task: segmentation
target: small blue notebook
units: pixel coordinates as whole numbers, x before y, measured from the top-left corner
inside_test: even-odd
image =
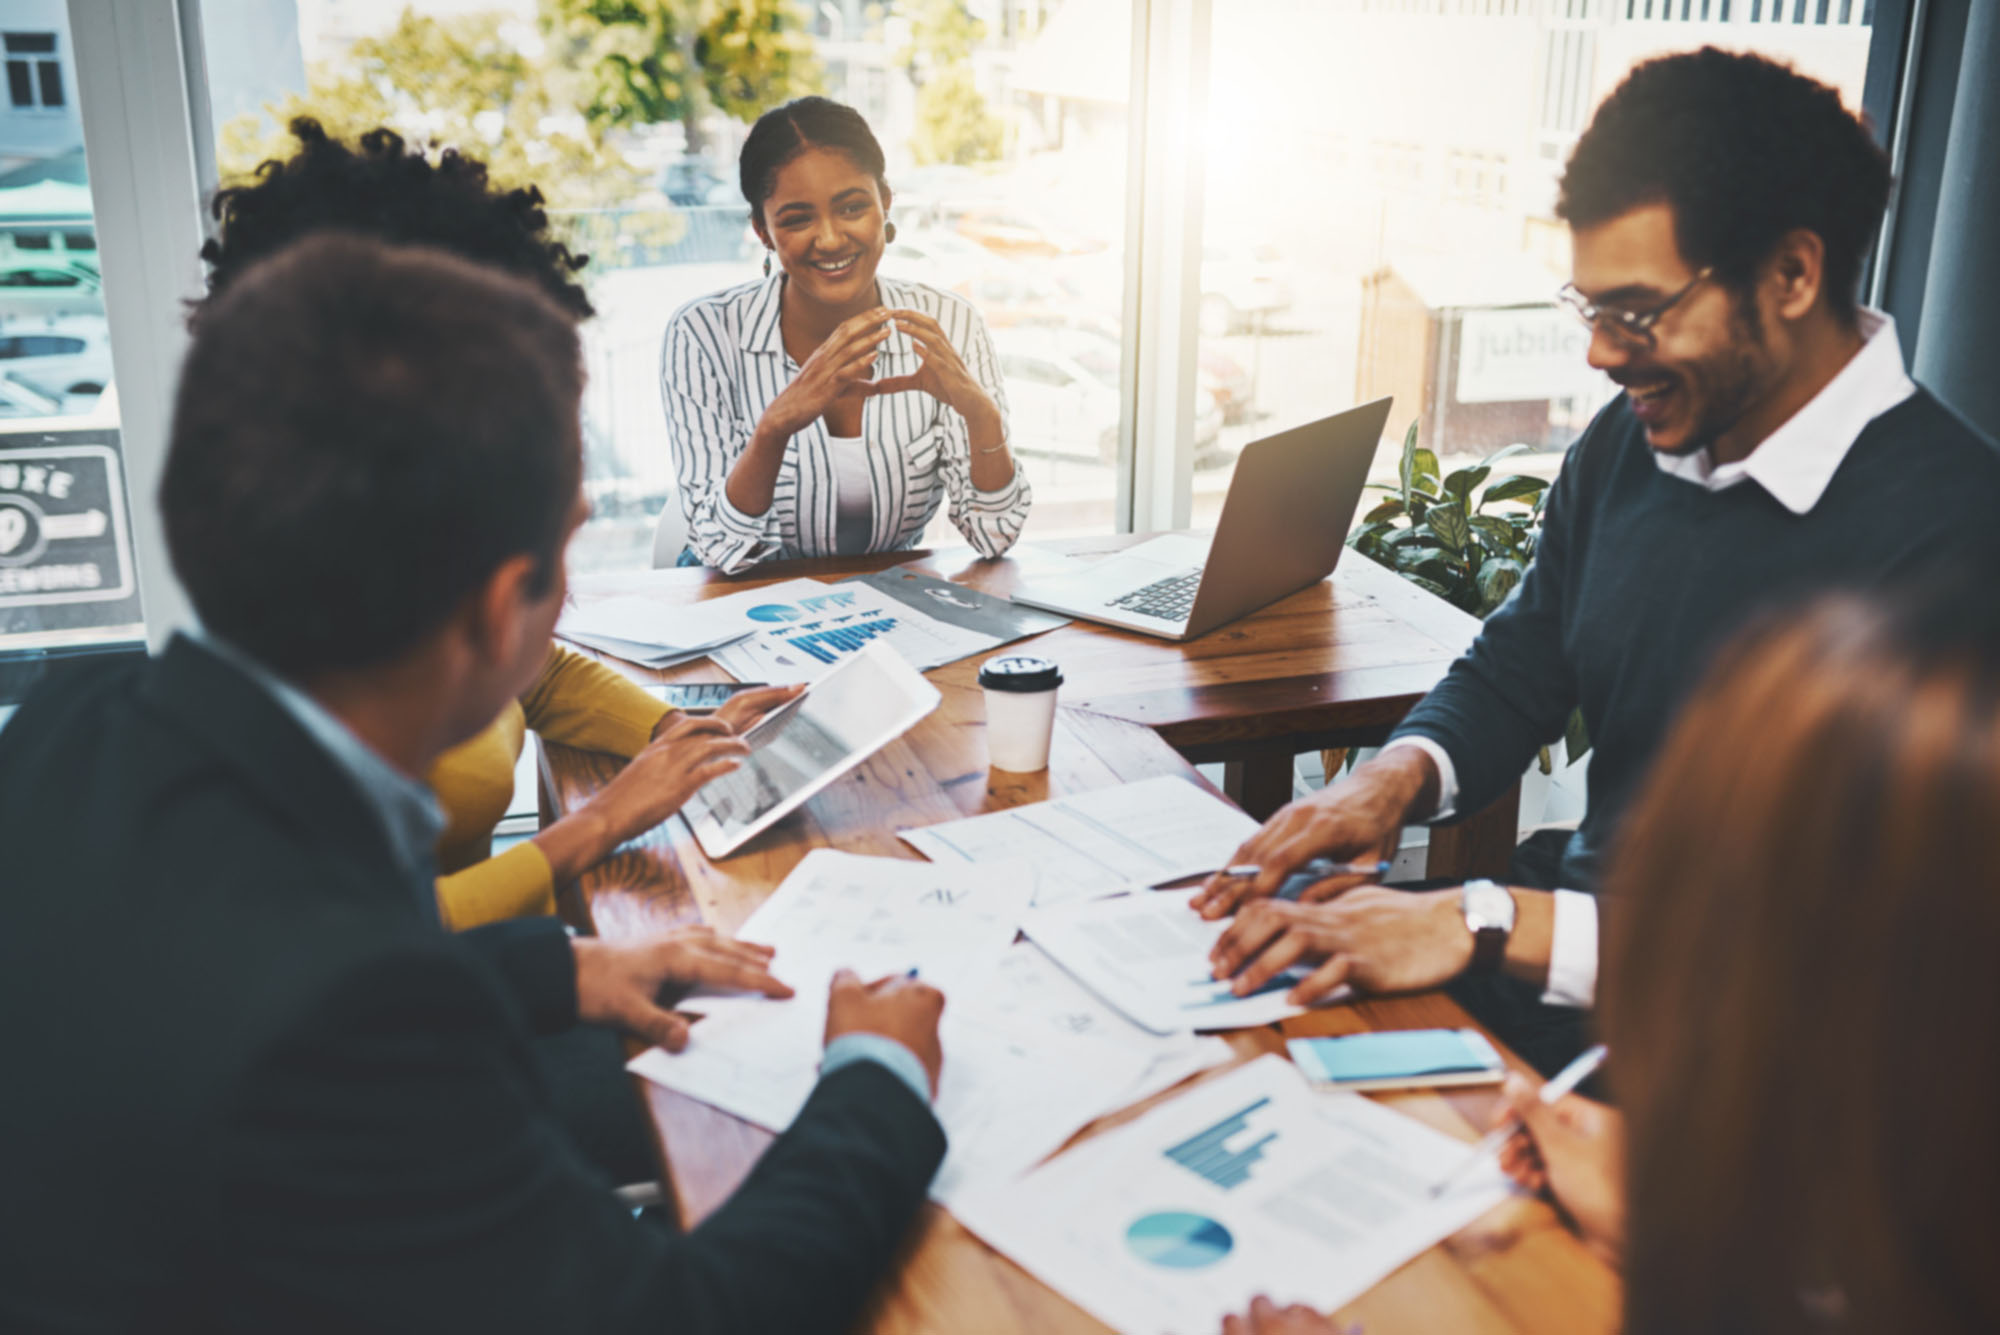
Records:
[[[1507,1071],[1499,1054],[1482,1034],[1472,1029],[1431,1029],[1372,1033],[1340,1037],[1293,1038],[1286,1045],[1294,1062],[1310,1081],[1356,1090],[1498,1083]]]

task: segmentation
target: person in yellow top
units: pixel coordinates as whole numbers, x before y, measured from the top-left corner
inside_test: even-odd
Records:
[[[478,736],[441,756],[428,778],[448,820],[437,850],[440,916],[456,931],[507,918],[554,912],[554,892],[629,839],[663,821],[703,784],[734,767],[745,748],[736,735],[748,721],[794,694],[790,687],[742,692],[712,718],[679,715],[610,667],[553,645],[534,685]],[[551,236],[538,189],[494,187],[482,162],[447,149],[433,163],[387,128],[368,131],[352,148],[328,137],[318,122],[300,117],[289,126],[301,147],[288,161],[265,163],[253,182],[220,190],[212,203],[218,231],[202,248],[210,300],[252,264],[314,231],[335,229],[448,251],[468,261],[495,266],[535,283],[580,321],[594,312],[574,274],[586,261]],[[529,729],[554,742],[629,758],[631,762],[591,803],[496,857],[491,854],[492,835],[513,797],[515,768]]]
[[[437,849],[439,909],[446,925],[456,931],[511,917],[553,913],[555,886],[571,881],[627,840],[663,821],[704,784],[734,766],[743,746],[735,737],[752,719],[795,693],[789,687],[740,692],[710,719],[672,710],[615,670],[554,645],[533,687],[478,736],[441,756],[427,778],[448,818]],[[514,791],[514,772],[529,729],[548,741],[629,758],[630,762],[592,802],[497,856],[490,854],[493,831],[508,810]]]

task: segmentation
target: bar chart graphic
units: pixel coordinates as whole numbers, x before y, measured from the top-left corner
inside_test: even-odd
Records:
[[[872,640],[895,629],[899,622],[893,618],[881,618],[802,633],[787,634],[780,637],[782,641],[824,664],[832,664],[845,655],[856,652]]]
[[[1164,1156],[1224,1190],[1232,1190],[1250,1179],[1253,1166],[1264,1157],[1264,1148],[1278,1137],[1277,1131],[1268,1132],[1239,1148],[1231,1148],[1227,1142],[1248,1130],[1253,1114],[1271,1102],[1265,1096],[1193,1136],[1166,1149]]]

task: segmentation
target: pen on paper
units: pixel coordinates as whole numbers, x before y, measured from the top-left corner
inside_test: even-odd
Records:
[[[1308,873],[1319,879],[1349,875],[1377,876],[1386,874],[1393,864],[1386,860],[1351,862],[1335,862],[1323,859],[1314,859],[1298,867],[1295,873]],[[1222,875],[1234,879],[1252,879],[1262,874],[1264,868],[1256,864],[1239,864],[1225,868]]]
[[[1577,1087],[1596,1072],[1608,1055],[1606,1045],[1598,1044],[1587,1050],[1541,1087],[1537,1097],[1544,1105],[1552,1105]],[[1441,1195],[1475,1165],[1496,1152],[1521,1128],[1518,1119],[1511,1119],[1483,1137],[1463,1161],[1448,1174],[1431,1186],[1430,1193],[1433,1198]]]

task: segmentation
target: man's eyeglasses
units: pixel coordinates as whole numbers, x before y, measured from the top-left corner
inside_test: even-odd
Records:
[[[1605,329],[1616,337],[1635,345],[1651,349],[1655,344],[1654,328],[1662,317],[1713,274],[1712,268],[1705,267],[1681,288],[1650,309],[1639,311],[1613,306],[1598,306],[1572,284],[1566,284],[1558,293],[1558,300],[1588,327]]]

